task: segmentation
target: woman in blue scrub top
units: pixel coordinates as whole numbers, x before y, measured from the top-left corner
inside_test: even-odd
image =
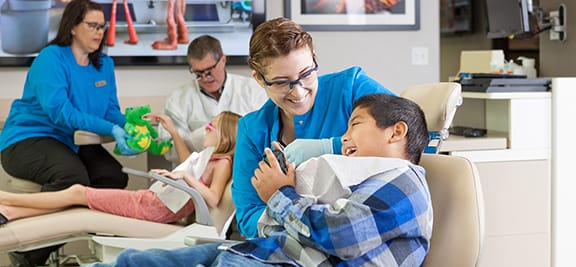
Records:
[[[233,173],[232,195],[235,205],[239,230],[247,238],[257,237],[257,222],[266,207],[266,203],[261,200],[251,183],[251,179],[261,160],[265,147],[271,147],[272,141],[277,141],[286,147],[285,151],[289,161],[299,163],[310,157],[328,153],[340,153],[341,144],[340,138],[346,130],[348,120],[351,114],[353,102],[364,95],[374,93],[392,93],[370,77],[359,67],[352,67],[342,71],[318,76],[319,63],[315,54],[311,35],[295,22],[285,18],[278,18],[265,22],[257,27],[250,40],[250,50],[249,65],[252,70],[252,75],[266,91],[270,99],[260,109],[245,116],[239,122]]]
[[[121,113],[118,102],[113,60],[102,52],[106,23],[103,10],[99,4],[88,0],[73,0],[67,4],[61,19],[56,37],[37,56],[29,69],[24,86],[22,97],[14,101],[0,136],[1,163],[4,170],[11,176],[27,180],[42,185],[42,191],[55,191],[64,189],[74,184],[105,188],[125,188],[129,177],[121,171],[122,165],[100,145],[76,146],[73,139],[75,130],[84,130],[114,137],[122,154],[134,154],[126,144],[126,133],[122,128],[125,123],[125,116]],[[13,266],[31,266],[44,265],[49,255],[55,248],[51,247],[22,253],[16,252],[9,253]],[[7,211],[0,211],[0,225],[8,221],[2,213]]]

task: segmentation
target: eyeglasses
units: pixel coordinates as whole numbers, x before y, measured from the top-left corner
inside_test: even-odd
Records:
[[[107,24],[106,23],[102,24],[99,24],[95,22],[90,22],[82,21],[82,23],[84,23],[89,28],[91,32],[95,32],[99,30],[101,30],[105,31],[107,26]]]
[[[299,85],[308,84],[312,81],[314,77],[311,74],[317,71],[319,66],[314,58],[314,66],[312,69],[308,70],[300,75],[296,80],[285,80],[273,81],[271,82],[266,80],[263,74],[259,73],[265,84],[273,89],[276,93],[280,94],[287,95],[291,93],[295,87],[295,85]]]
[[[222,57],[223,56],[219,56],[215,64],[205,69],[201,70],[194,70],[191,65],[188,71],[194,75],[196,80],[200,81],[203,77],[208,78],[212,77],[211,71],[218,66],[219,63]]]
[[[205,126],[205,131],[209,131],[216,132],[217,130],[217,128],[210,122],[208,122]]]

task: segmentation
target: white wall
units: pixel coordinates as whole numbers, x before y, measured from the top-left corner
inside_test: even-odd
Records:
[[[545,11],[557,10],[561,3],[565,4],[567,12],[566,19],[567,38],[565,42],[554,41],[549,39],[549,32],[542,33],[540,37],[540,75],[546,77],[571,77],[562,79],[554,79],[553,84],[558,86],[553,88],[554,118],[553,154],[552,209],[552,266],[574,266],[574,241],[576,237],[574,206],[576,199],[574,192],[575,183],[573,170],[574,158],[573,154],[576,149],[576,144],[573,134],[573,125],[576,108],[574,104],[576,97],[575,89],[576,84],[576,55],[574,51],[576,47],[576,22],[574,18],[576,14],[576,1],[556,0],[539,0],[542,7]]]
[[[438,81],[439,73],[439,1],[432,1],[420,0],[421,19],[419,31],[389,31],[369,32],[365,31],[351,32],[321,32],[317,31],[311,32],[319,59],[321,73],[336,71],[354,65],[362,66],[369,74],[385,86],[394,91],[399,92],[413,84]],[[411,64],[411,51],[412,47],[427,47],[429,52],[429,64],[425,66],[415,66]],[[283,1],[266,1],[268,19],[283,16]]]
[[[405,88],[412,84],[438,81],[439,73],[439,42],[438,1],[430,1],[420,0],[421,15],[420,30],[416,31],[345,32],[312,32],[319,59],[321,73],[336,71],[354,65],[358,65],[364,67],[368,73],[388,88],[399,93]],[[120,97],[149,96],[165,96],[189,75],[185,66],[131,67],[124,67],[118,66],[116,73]],[[27,68],[0,68],[0,99],[12,99],[20,96],[26,73]],[[411,66],[411,47],[427,47],[429,52],[429,64],[425,66]],[[284,15],[283,1],[266,1],[268,19]],[[233,66],[228,69],[232,72],[249,75],[250,71],[247,66]],[[1,110],[6,108],[0,106],[0,120],[6,116]]]
[[[574,114],[576,114],[576,107],[573,100],[576,99],[576,78],[571,78],[555,78],[553,81],[553,110],[552,167],[552,266],[562,267],[563,266],[572,266],[574,263],[574,239],[576,236],[574,209],[574,205],[576,202],[576,195],[574,191],[576,184],[574,177],[574,152],[576,148],[576,139],[574,139],[573,128]]]

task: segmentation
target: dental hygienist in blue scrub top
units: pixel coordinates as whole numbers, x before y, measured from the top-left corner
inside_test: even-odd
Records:
[[[353,103],[363,95],[374,93],[394,94],[368,76],[360,67],[352,67],[342,71],[319,76],[318,71],[320,66],[314,51],[312,36],[296,23],[286,18],[279,18],[267,22],[259,26],[251,37],[249,63],[253,76],[266,91],[270,99],[258,110],[243,117],[239,122],[236,149],[236,160],[234,161],[232,194],[236,209],[236,216],[240,232],[246,237],[252,238],[257,236],[257,222],[266,207],[266,203],[261,200],[251,183],[251,179],[261,160],[266,147],[272,148],[271,142],[277,141],[286,146],[285,153],[290,162],[298,164],[311,157],[329,153],[340,153],[341,147],[340,137],[345,133],[348,120],[352,112]]]
[[[123,128],[126,120],[119,108],[113,60],[102,52],[106,23],[103,10],[99,4],[86,0],[73,0],[67,4],[61,19],[56,37],[37,55],[29,69],[25,82],[22,96],[14,101],[0,136],[1,163],[4,170],[11,176],[27,180],[42,185],[42,191],[53,191],[65,189],[74,184],[105,188],[124,188],[127,184],[128,176],[121,172],[121,164],[100,145],[75,146],[73,139],[75,130],[83,130],[114,137],[122,154],[133,154],[126,144],[126,134]],[[23,253],[11,253],[10,258],[14,266],[32,266],[43,265],[53,248],[41,251],[37,250]]]

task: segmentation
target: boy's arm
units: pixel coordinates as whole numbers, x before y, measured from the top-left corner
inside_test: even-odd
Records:
[[[354,188],[352,194],[347,198],[341,198],[330,204],[317,203],[314,198],[304,197],[298,194],[292,186],[286,186],[277,191],[268,202],[267,214],[285,228],[288,233],[304,245],[312,247],[343,259],[349,259],[358,257],[380,246],[388,246],[387,242],[399,237],[406,238],[420,238],[426,235],[429,225],[421,225],[417,217],[430,211],[430,199],[427,189],[419,182],[413,171],[406,171],[389,182],[376,178],[368,179]]]

